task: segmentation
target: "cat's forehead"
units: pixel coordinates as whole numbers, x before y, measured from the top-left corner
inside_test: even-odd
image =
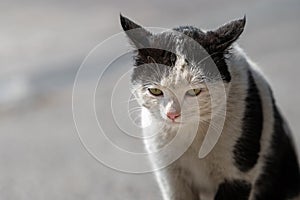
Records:
[[[201,51],[201,55],[207,54],[204,46],[202,46],[205,42],[202,31],[193,27],[181,27],[153,35],[152,42],[153,48],[161,49],[178,54],[185,55],[186,58],[191,57],[191,54],[195,54],[195,50]],[[192,51],[187,51],[189,50],[194,50]]]
[[[184,55],[177,55],[176,57],[176,61],[173,67],[172,68],[171,67],[167,76],[163,76],[160,82],[161,85],[165,87],[173,88],[174,89],[180,87],[188,87],[196,83],[197,77],[200,74],[195,73],[189,65]]]
[[[178,34],[176,30],[168,31],[154,35],[151,48],[139,49],[135,58],[135,67],[132,79],[133,82],[140,81],[142,84],[152,82],[158,83],[166,87],[174,87],[192,84],[195,82],[200,82],[208,75],[212,78],[216,72],[216,68],[214,63],[205,49],[197,41],[193,40],[201,37],[202,32],[198,32],[201,30],[192,30],[189,28],[181,28],[184,34]],[[186,37],[185,33],[189,36],[193,36],[194,38]]]
[[[155,53],[151,56],[148,57],[146,61],[141,60],[139,57],[138,64],[134,69],[132,76],[132,82],[138,82],[144,85],[154,84],[159,85],[166,87],[174,88],[183,86],[187,87],[192,84],[198,84],[203,82],[203,76],[204,74],[202,68],[194,62],[187,59],[185,54],[180,53],[182,52],[177,51],[177,55],[169,52]],[[175,60],[173,61],[169,60]]]

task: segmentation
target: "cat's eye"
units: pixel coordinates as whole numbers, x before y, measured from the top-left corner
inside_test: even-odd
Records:
[[[155,96],[159,96],[163,95],[163,94],[162,90],[161,90],[157,88],[150,88],[148,89],[151,94]]]
[[[196,96],[200,94],[201,93],[201,89],[190,89],[192,90],[188,90],[186,93],[186,95],[191,96]]]

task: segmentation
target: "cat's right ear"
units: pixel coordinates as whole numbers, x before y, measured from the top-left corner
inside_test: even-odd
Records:
[[[244,16],[244,17],[240,19],[234,20],[224,25],[213,31],[208,31],[206,35],[207,35],[208,40],[212,47],[213,51],[217,52],[219,51],[221,52],[230,47],[232,43],[234,43],[239,37],[242,33],[244,29],[246,21],[246,16]]]
[[[152,34],[144,28],[141,26],[135,23],[129,19],[125,17],[120,14],[120,21],[123,29],[133,45],[138,49],[142,48],[146,48],[150,46],[150,42]]]

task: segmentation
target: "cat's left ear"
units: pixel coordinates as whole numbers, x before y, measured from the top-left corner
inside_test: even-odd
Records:
[[[220,27],[213,31],[209,31],[207,32],[207,36],[210,42],[209,42],[213,47],[213,51],[223,51],[230,47],[239,37],[242,33],[244,29],[246,21],[246,16],[243,17],[243,18],[236,20],[230,22]]]
[[[123,29],[128,37],[136,48],[140,49],[141,48],[146,48],[150,46],[150,42],[152,34],[147,30],[141,26],[135,23],[129,19],[125,17],[120,14],[120,21]]]

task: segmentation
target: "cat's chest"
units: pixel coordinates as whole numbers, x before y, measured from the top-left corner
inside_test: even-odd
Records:
[[[213,170],[211,170],[208,164],[199,159],[196,155],[191,153],[192,152],[187,151],[178,161],[178,165],[179,165],[181,169],[187,172],[186,175],[185,179],[189,181],[193,189],[196,190],[202,193],[210,194],[214,193],[215,189],[216,182],[214,177],[212,173],[213,173]]]
[[[194,126],[185,126],[180,129],[172,129],[172,131],[163,128],[157,123],[152,123],[152,125],[143,129],[144,136],[148,137],[155,134],[155,136],[150,140],[145,140],[146,149],[150,152],[157,151],[166,147],[170,148],[172,143],[176,142],[176,137],[179,142],[178,146],[186,143],[188,147],[187,149],[183,148],[184,152],[178,152],[178,159],[171,165],[175,165],[186,172],[184,177],[190,185],[202,195],[209,197],[213,196],[217,190],[220,183],[221,183],[228,178],[234,178],[237,174],[232,162],[232,151],[230,147],[228,138],[221,137],[210,153],[204,158],[200,159],[198,156],[204,137],[201,131],[205,130],[207,127],[202,127],[195,132]],[[163,154],[159,154],[156,156],[151,156],[152,161],[155,165],[168,158],[168,155]],[[145,111],[142,119],[145,124],[149,123],[149,115]],[[169,151],[173,153],[178,148]],[[203,198],[207,200],[212,198]],[[193,142],[189,144],[189,141]],[[224,135],[229,135],[225,133]]]
[[[178,161],[178,165],[184,170],[188,172],[186,179],[190,181],[191,186],[205,199],[212,199],[217,191],[220,183],[222,183],[226,178],[234,177],[235,171],[234,167],[232,167],[230,156],[227,152],[223,151],[218,145],[207,157],[200,159],[198,156],[199,148],[199,144],[195,143],[186,151]]]

